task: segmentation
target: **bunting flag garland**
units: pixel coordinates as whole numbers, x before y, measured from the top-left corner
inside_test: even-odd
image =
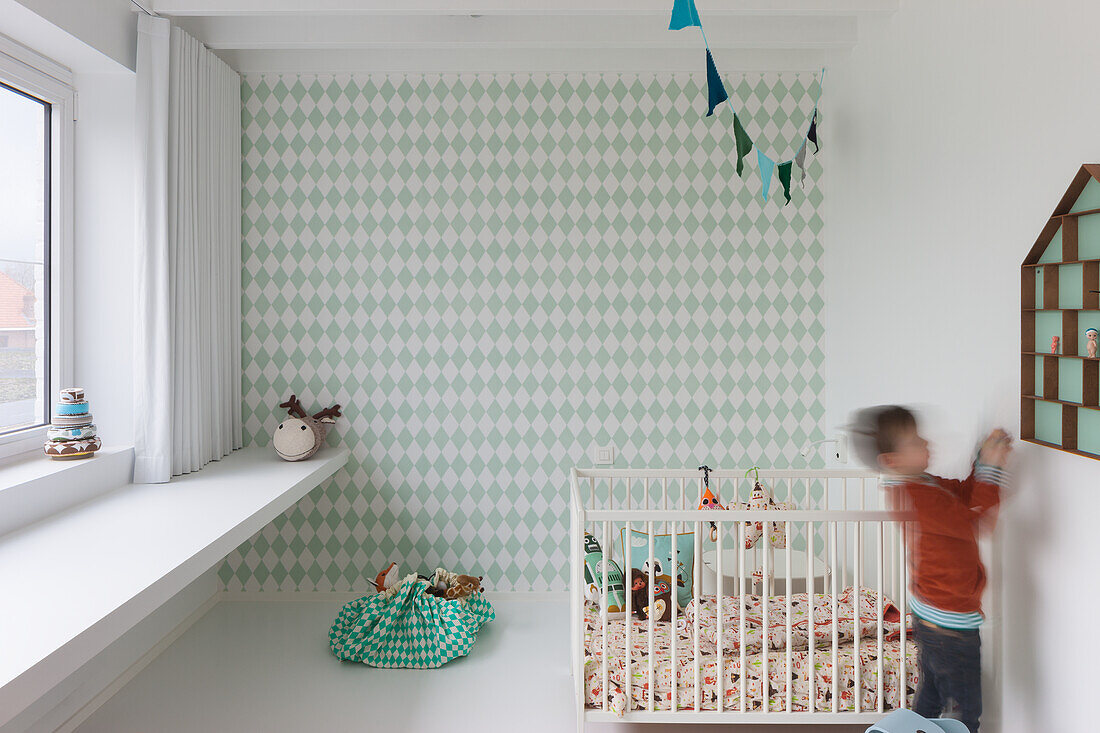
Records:
[[[679,30],[688,27],[701,27],[697,11],[694,0],[675,0],[670,23],[669,30]]]
[[[715,108],[724,101],[728,100],[728,96],[714,63],[709,47],[706,54],[707,66],[708,102],[709,107],[707,117],[712,116]]]
[[[738,115],[734,115],[734,134],[736,146],[737,159],[736,170],[739,177],[743,176],[744,163],[743,162],[744,158],[753,149],[753,141],[748,135],[743,126]]]
[[[775,165],[775,162],[760,149],[757,147],[757,158],[763,184],[763,197],[765,202],[768,200],[771,180]]]
[[[787,161],[780,164],[777,168],[777,174],[780,181],[783,186],[783,190],[785,198],[785,204],[791,201],[790,189],[791,187],[792,169],[793,161]]]
[[[791,201],[790,191],[794,164],[798,165],[800,173],[800,183],[805,187],[806,169],[806,153],[809,142],[815,145],[814,153],[819,152],[817,126],[818,106],[824,79],[824,70],[822,70],[818,92],[818,98],[815,102],[809,127],[793,158],[778,163],[764,152],[748,134],[736,109],[734,109],[734,135],[737,159],[736,168],[738,176],[743,178],[744,159],[755,147],[757,154],[757,161],[763,185],[763,200],[768,201],[773,174],[778,166],[778,176],[783,186],[785,204]],[[695,0],[674,0],[669,26],[669,30],[679,30],[690,27],[699,27],[706,50],[706,64],[708,103],[707,117],[713,116],[715,109],[723,102],[729,101],[732,110],[733,104],[726,91],[718,71],[697,11]]]

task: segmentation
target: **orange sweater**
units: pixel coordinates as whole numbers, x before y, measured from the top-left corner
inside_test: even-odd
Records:
[[[992,514],[999,503],[1004,474],[1001,469],[977,463],[973,473],[963,481],[946,479],[926,474],[912,477],[891,477],[882,483],[890,491],[895,512],[915,514],[915,521],[907,526],[906,542],[909,559],[911,589],[919,600],[940,610],[958,613],[980,612],[982,595],[986,582],[986,573],[980,557],[977,540],[979,519]]]

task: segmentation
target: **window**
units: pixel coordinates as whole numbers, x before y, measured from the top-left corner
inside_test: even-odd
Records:
[[[50,417],[55,391],[71,378],[67,309],[71,306],[71,150],[74,98],[69,71],[0,35],[0,458],[41,446]]]
[[[49,365],[49,227],[50,176],[49,165],[51,104],[0,82],[0,167],[5,172],[0,178],[0,248],[0,432],[11,432],[48,423]]]

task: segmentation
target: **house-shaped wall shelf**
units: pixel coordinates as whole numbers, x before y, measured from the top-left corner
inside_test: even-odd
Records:
[[[1100,359],[1087,357],[1086,329],[1100,327],[1100,164],[1086,164],[1081,167],[1022,264],[1021,396],[1021,439],[1100,460]],[[1052,353],[1052,337],[1060,338],[1056,353]]]

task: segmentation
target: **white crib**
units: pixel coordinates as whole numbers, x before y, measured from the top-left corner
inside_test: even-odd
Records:
[[[697,509],[702,491],[703,472],[691,469],[577,469],[571,475],[571,589],[572,667],[579,732],[586,721],[845,724],[874,722],[895,707],[908,707],[912,700],[908,682],[915,673],[915,646],[906,622],[905,523],[886,510],[876,473],[854,470],[760,470],[759,477],[777,501],[788,501],[794,508],[783,512],[740,509],[709,511]],[[699,605],[690,624],[674,602],[666,659],[672,688],[659,691],[655,671],[656,620],[620,624],[625,637],[619,670],[621,685],[609,680],[608,640],[607,581],[604,574],[597,613],[585,606],[584,535],[589,531],[624,571],[627,619],[632,619],[629,554],[616,551],[619,536],[633,538],[632,529],[648,537],[649,563],[655,561],[654,536],[671,534],[672,556],[677,557],[678,534],[694,531],[693,597],[701,599],[702,547],[711,545],[717,596],[737,598],[738,628],[724,631],[737,636],[739,649],[725,650],[722,601],[713,602],[716,627],[712,678],[708,679],[713,710],[702,703],[705,657],[701,652]],[[854,588],[854,643],[847,691],[840,686],[838,599],[844,588]],[[793,651],[792,604],[793,556],[804,553],[804,577],[796,578],[809,595],[809,621],[805,624],[806,648]],[[763,614],[759,660],[749,662],[759,669],[759,697],[747,690],[746,633],[746,601],[755,602]],[[755,481],[742,470],[711,470],[710,487],[726,505],[747,501]],[[902,615],[891,642],[898,645],[896,664],[884,662],[884,595],[895,602]],[[755,549],[744,549],[745,522],[763,522],[764,536]],[[786,529],[787,550],[767,551],[773,522]],[[764,598],[752,598],[753,586],[735,579],[750,577],[753,566],[762,569]],[[873,590],[876,629],[863,632],[867,617],[858,609]],[[808,690],[801,705],[793,681],[792,653],[807,679],[798,683]],[[632,634],[639,637],[645,661],[632,671]],[[625,697],[625,711],[613,712],[608,702],[612,686]],[[818,660],[831,671],[831,689],[818,683]],[[603,698],[586,705],[586,674]],[[823,631],[815,614],[831,603],[831,621]],[[738,689],[726,689],[727,668],[738,669]],[[901,689],[891,688],[895,704],[888,704],[883,686],[888,675]],[[785,629],[769,622],[769,612],[779,615],[785,604]],[[783,594],[769,596],[770,576],[782,581]],[[775,683],[781,694],[773,694],[769,663],[775,665],[772,673],[786,676]],[[593,648],[586,666],[586,612]],[[770,635],[786,633],[786,643],[769,647]],[[692,665],[686,681],[678,683],[676,670]],[[708,540],[711,522],[720,529],[713,543]],[[695,700],[682,701],[685,688],[692,687]],[[722,566],[736,556],[736,574]],[[649,585],[649,607],[653,607],[653,583]],[[593,623],[600,624],[599,642]]]

